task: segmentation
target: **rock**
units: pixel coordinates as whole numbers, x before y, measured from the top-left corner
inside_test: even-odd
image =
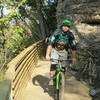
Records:
[[[100,1],[98,0],[58,0],[57,13],[57,19],[58,23],[64,18],[71,19],[75,21],[77,20],[78,22],[89,21],[96,20],[100,22],[100,8],[99,4],[100,6]]]

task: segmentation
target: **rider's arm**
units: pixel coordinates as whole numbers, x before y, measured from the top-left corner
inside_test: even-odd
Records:
[[[75,38],[73,34],[70,35],[70,41],[69,39],[70,43],[70,44],[72,51],[72,61],[74,65],[76,62],[76,54],[77,56],[76,47],[76,43]]]
[[[49,60],[50,60],[51,51],[53,46],[53,41],[54,43],[55,38],[56,37],[52,36],[48,44],[46,52],[46,59]]]
[[[49,59],[51,54],[52,46],[50,45],[48,45],[46,52],[46,59],[50,60]]]
[[[76,50],[72,50],[72,63],[75,64],[76,62],[76,53],[77,55]]]
[[[77,54],[76,49],[76,45],[72,45],[72,63],[75,64],[76,62],[76,56]]]

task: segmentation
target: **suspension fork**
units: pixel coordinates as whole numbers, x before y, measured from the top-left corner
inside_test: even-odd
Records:
[[[57,72],[56,79],[56,89],[59,89],[60,87],[60,82],[59,84],[60,80],[61,72]]]

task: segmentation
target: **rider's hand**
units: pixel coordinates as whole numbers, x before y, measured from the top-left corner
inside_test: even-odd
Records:
[[[46,55],[46,60],[50,60],[50,56],[48,55]]]
[[[72,58],[72,64],[76,64],[76,60],[77,62],[76,58]]]

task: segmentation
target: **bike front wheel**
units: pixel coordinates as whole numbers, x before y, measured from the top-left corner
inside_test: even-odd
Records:
[[[60,85],[59,89],[56,89],[56,94],[57,100],[64,100],[64,94],[65,82],[65,78],[64,73],[61,73],[60,79],[59,82],[59,87]]]

